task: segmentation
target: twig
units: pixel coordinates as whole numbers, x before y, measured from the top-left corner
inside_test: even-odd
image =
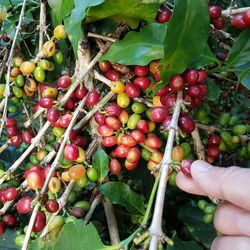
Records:
[[[200,129],[205,130],[209,133],[214,133],[215,131],[220,132],[220,129],[213,126],[210,126],[202,124],[196,123],[196,127]]]
[[[3,144],[0,148],[0,154],[6,149],[7,149],[10,142],[10,140],[9,140]]]
[[[105,41],[109,41],[113,43],[117,41],[117,39],[112,37],[100,35],[95,33],[89,32],[88,32],[87,36],[90,37],[98,38],[104,40]]]
[[[149,250],[156,250],[158,243],[162,238],[164,234],[162,230],[162,219],[165,196],[165,194],[167,185],[167,181],[169,165],[172,161],[172,150],[176,131],[178,128],[178,123],[179,115],[181,110],[182,96],[182,92],[178,92],[177,99],[172,118],[170,125],[170,128],[166,147],[165,148],[164,156],[162,162],[161,162],[160,179],[159,185],[157,193],[155,205],[152,222],[149,228],[149,230],[151,237]]]
[[[33,114],[24,124],[24,127],[27,128],[30,126],[31,126],[32,122],[43,113],[46,109],[41,107],[40,107],[38,111]]]
[[[68,197],[76,182],[76,180],[72,179],[67,186],[63,194],[57,201],[59,205],[59,209],[54,213],[51,216],[46,226],[43,230],[40,236],[38,237],[43,238],[48,232],[48,227],[50,223],[59,213],[65,206],[67,202]]]
[[[205,160],[205,149],[203,145],[200,137],[198,128],[196,127],[194,131],[191,134],[192,137],[194,142],[194,146],[197,156],[199,160]]]
[[[94,211],[99,204],[101,200],[102,196],[100,194],[96,196],[92,202],[89,210],[87,214],[85,215],[84,222],[86,224],[88,223]]]
[[[2,132],[2,131],[6,118],[7,114],[8,98],[10,94],[10,77],[12,61],[14,55],[14,51],[16,43],[17,37],[20,31],[22,23],[22,20],[24,16],[24,13],[26,4],[26,0],[23,0],[23,2],[19,19],[18,26],[17,24],[15,35],[12,44],[7,63],[8,67],[7,72],[7,77],[4,94],[4,103],[3,114],[1,119],[0,130],[0,137]]]
[[[87,96],[81,100],[73,115],[69,125],[64,134],[64,136],[59,149],[57,153],[56,157],[51,165],[50,171],[48,173],[41,191],[37,198],[38,200],[38,198],[43,196],[47,190],[48,185],[53,173],[60,161],[61,156],[63,152],[65,146],[68,140],[70,133],[77,118],[82,108],[85,104]],[[32,212],[27,231],[24,240],[22,247],[22,250],[26,250],[28,247],[28,245],[30,238],[35,219],[38,212],[41,204],[37,202]]]
[[[245,8],[232,9],[230,8],[222,11],[222,16],[227,16],[225,17],[236,15],[242,13],[246,11],[250,11],[250,7],[243,7]]]
[[[109,101],[114,95],[114,94],[111,90],[100,102],[91,109],[91,111],[86,114],[84,118],[77,123],[74,127],[74,130],[78,130],[79,129],[86,124],[93,115]]]
[[[118,231],[117,222],[115,217],[114,212],[113,206],[110,200],[105,197],[104,196],[103,202],[105,213],[107,221],[109,233],[112,245],[115,245],[120,243],[120,239]],[[108,177],[106,177],[106,182],[108,182]]]

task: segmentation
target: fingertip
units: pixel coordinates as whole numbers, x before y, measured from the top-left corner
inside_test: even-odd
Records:
[[[176,183],[179,188],[184,191],[190,193],[200,195],[204,195],[204,193],[192,179],[192,178],[186,176],[181,172],[179,172],[176,177]]]
[[[204,173],[210,170],[210,169],[214,166],[210,164],[205,161],[201,160],[196,160],[198,161],[194,161],[191,166],[191,174],[194,179],[200,175],[200,173]]]

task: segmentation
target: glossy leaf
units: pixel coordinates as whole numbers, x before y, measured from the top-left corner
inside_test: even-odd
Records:
[[[132,190],[131,189],[128,184],[117,182],[109,182],[104,184],[99,187],[100,192],[106,197],[114,204],[116,204],[124,206],[132,213],[137,214],[141,214],[143,215],[145,210],[144,205],[144,197],[141,195],[139,195]]]
[[[124,39],[113,44],[111,48],[108,51],[102,58],[104,60],[116,61],[116,62],[127,65],[147,65],[150,61],[163,58],[164,52],[164,47],[163,45],[167,29],[167,25],[165,24],[152,23],[152,24],[146,26],[139,32],[132,31],[127,34]]]
[[[159,1],[153,1],[153,3],[147,4],[143,3],[143,1],[137,0],[115,0],[117,1],[110,0],[106,0],[105,2],[97,6],[93,7],[89,9],[88,13],[87,22],[91,22],[107,18],[111,18],[116,21],[123,23],[127,23],[131,28],[136,28],[141,20],[145,20],[147,22],[151,22],[154,20],[157,11],[159,7]]]
[[[219,97],[221,92],[220,87],[214,83],[214,80],[209,79],[206,81],[207,87],[207,92],[206,96],[208,100],[212,101],[216,101]]]
[[[79,41],[85,37],[81,26],[81,21],[77,23],[73,23],[70,17],[71,16],[69,16],[64,19],[65,28],[71,42],[76,59],[77,57],[77,53],[78,45]]]
[[[93,154],[93,158],[92,165],[93,167],[97,172],[99,176],[99,181],[102,182],[107,175],[109,171],[109,160],[108,156],[105,151],[101,148],[98,148],[94,155]]]
[[[250,51],[250,28],[242,32],[239,36],[231,49],[229,56],[229,57],[226,64],[227,66],[240,67],[248,63],[249,63]]]
[[[190,204],[188,204],[179,211],[178,217],[186,226],[188,230],[191,234],[194,239],[202,244],[207,248],[209,248],[210,247],[213,240],[216,236],[216,232],[212,224],[206,224],[203,220],[204,213],[198,208],[193,206]]]
[[[207,1],[201,0],[194,1],[192,0],[175,0],[175,5],[173,15],[168,25],[165,42],[165,55],[162,61],[163,66],[162,75],[163,79],[168,81],[172,75],[182,73],[192,61],[196,57],[202,53],[207,43],[209,27],[210,22],[209,17]]]
[[[17,235],[17,231],[16,230],[6,229],[4,235],[0,237],[0,249],[9,250],[15,250],[19,249],[15,244],[15,239]]]
[[[78,220],[74,223],[68,223],[64,225],[60,232],[56,235],[52,233],[44,240],[39,238],[31,243],[29,249],[32,250],[42,249],[45,250],[69,250],[67,249],[76,250],[82,249],[87,250],[101,250],[107,248],[103,244],[100,239],[97,231],[93,224],[84,225],[84,223],[82,220]]]
[[[52,14],[55,18],[58,24],[61,24],[63,19],[70,14],[73,7],[73,0],[48,0],[48,3],[51,9]]]
[[[104,2],[106,0],[83,0],[85,1],[79,0],[74,0],[74,9],[72,10],[71,17],[71,21],[74,23],[78,23],[84,19],[86,15],[87,11],[90,7],[98,5]]]
[[[192,60],[188,67],[193,69],[197,69],[202,68],[214,62],[218,62],[219,64],[219,61],[212,52],[210,48],[207,43],[203,51],[203,52]]]

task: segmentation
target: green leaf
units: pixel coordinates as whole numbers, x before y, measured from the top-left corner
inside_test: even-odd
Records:
[[[73,0],[48,0],[48,3],[51,9],[52,14],[57,22],[57,24],[61,24],[63,19],[70,14],[72,9],[73,9]]]
[[[88,250],[101,250],[107,248],[101,241],[98,234],[96,229],[93,224],[85,225],[82,220],[78,220],[74,223],[69,223],[65,224],[61,230],[58,235],[50,234],[46,240],[39,238],[31,243],[29,249],[32,250],[42,249],[45,250],[77,250],[81,249]]]
[[[129,65],[147,65],[150,61],[163,58],[164,52],[163,44],[167,28],[167,25],[165,24],[152,23],[152,24],[146,26],[139,32],[132,31],[127,34],[123,40],[115,42],[105,55],[100,60],[108,60],[117,62],[122,64]]]
[[[202,250],[203,248],[198,244],[194,241],[182,241],[181,238],[180,240],[176,234],[172,239],[174,241],[174,245],[172,246],[168,245],[167,249],[165,250],[181,250],[185,249],[196,250]]]
[[[172,75],[182,73],[192,61],[197,56],[202,53],[207,43],[210,22],[209,19],[208,6],[207,1],[201,0],[175,0],[175,5],[173,15],[168,25],[165,42],[165,55],[162,61],[163,66],[162,75],[166,83]]]
[[[245,7],[249,7],[249,0],[236,0],[237,6],[240,8]]]
[[[141,20],[148,22],[153,22],[157,11],[159,7],[158,1],[154,1],[154,3],[146,4],[139,0],[106,0],[105,2],[97,6],[90,8],[87,15],[87,22],[91,22],[107,18],[110,18],[116,21],[123,23],[127,23],[131,28],[136,28]]]
[[[239,82],[243,84],[249,91],[250,89],[250,64],[246,64],[248,65],[244,65],[244,66],[239,68],[235,73],[237,75],[238,79]]]
[[[107,175],[109,171],[109,160],[108,156],[104,150],[100,147],[99,147],[93,156],[92,165],[93,167],[97,172],[99,176],[99,181],[102,182]]]
[[[199,208],[195,207],[190,204],[187,204],[186,206],[181,209],[178,215],[178,218],[186,225],[188,230],[196,241],[200,242],[202,244],[207,248],[209,248],[210,247],[213,240],[216,236],[216,232],[212,224],[206,224],[203,220],[204,212],[202,212]],[[182,248],[185,249],[193,249],[191,248]]]
[[[106,197],[114,204],[122,205],[126,207],[128,211],[135,214],[139,214],[143,215],[145,211],[144,204],[144,197],[141,195],[139,195],[132,190],[127,184],[118,182],[107,182],[109,183],[102,184],[99,188],[101,193]]]
[[[250,50],[250,28],[245,30],[239,35],[239,36],[231,49],[228,60],[227,61],[226,66],[231,67],[231,66],[236,67],[240,67],[246,65],[248,62],[249,64]]]
[[[219,97],[221,92],[220,87],[216,84],[215,84],[214,80],[210,79],[209,78],[206,82],[207,86],[207,92],[206,96],[208,100],[212,101],[216,101]]]
[[[20,248],[15,245],[15,239],[17,235],[17,231],[12,229],[13,230],[9,229],[6,229],[3,236],[1,236],[0,241],[0,249],[9,250],[16,250]]]
[[[98,5],[104,2],[106,0],[83,0],[85,1],[79,0],[74,0],[74,6],[75,6],[71,13],[71,19],[73,23],[77,23],[81,21],[85,18],[87,11],[90,7]]]
[[[75,57],[77,58],[77,54],[78,44],[81,39],[84,39],[85,36],[82,29],[81,25],[81,21],[77,23],[73,23],[70,16],[64,18],[65,29],[68,35],[72,45]]]
[[[195,69],[199,69],[204,67],[214,62],[219,62],[219,61],[212,52],[207,43],[202,53],[193,59],[189,65],[189,68]]]

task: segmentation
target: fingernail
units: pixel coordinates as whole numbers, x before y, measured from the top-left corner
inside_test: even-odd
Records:
[[[201,172],[206,172],[210,170],[213,166],[203,161],[197,161],[193,163],[191,167],[192,167]]]

